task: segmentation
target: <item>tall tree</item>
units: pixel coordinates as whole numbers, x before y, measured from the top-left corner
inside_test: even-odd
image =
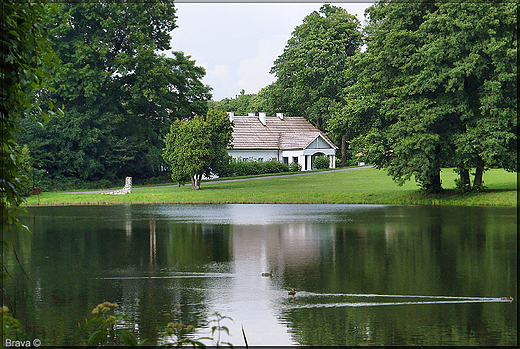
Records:
[[[196,190],[200,189],[201,181],[203,175],[210,176],[214,174],[219,175],[224,169],[229,160],[227,149],[230,144],[232,137],[232,125],[227,114],[219,110],[210,110],[206,116],[197,116],[189,120],[180,121],[176,120],[171,126],[170,132],[166,135],[166,147],[163,153],[164,160],[171,166],[173,182],[183,183],[189,177],[192,184],[192,189]]]
[[[376,106],[380,105],[375,98],[376,94],[371,93],[371,89],[375,88],[374,83],[365,81],[370,77],[377,72],[370,71],[371,64],[367,64],[370,57],[365,53],[359,52],[348,59],[345,75],[346,86],[342,94],[344,100],[335,110],[331,110],[330,117],[327,126],[327,131],[329,135],[337,144],[341,144],[341,153],[342,165],[345,166],[347,158],[347,148],[356,153],[360,152],[351,144],[361,134],[366,134],[372,126],[375,118],[378,114]]]
[[[517,118],[516,99],[517,58],[516,5],[510,2],[480,3],[461,3],[424,1],[409,3],[390,1],[378,3],[369,9],[370,23],[368,28],[367,49],[358,66],[363,66],[357,83],[347,90],[347,106],[343,111],[347,123],[360,118],[366,112],[369,131],[359,129],[361,136],[357,138],[358,143],[363,143],[370,160],[381,168],[387,168],[390,175],[401,184],[413,176],[429,193],[442,191],[440,176],[441,168],[451,166],[459,168],[462,182],[469,184],[469,168],[476,168],[475,188],[480,186],[483,172],[486,166],[497,166],[516,171]],[[366,105],[359,104],[364,99]]]
[[[461,177],[461,184],[469,186],[469,169],[475,169],[473,188],[479,188],[483,183],[482,179],[485,169],[491,167],[500,167],[512,171],[517,171],[517,19],[518,3],[506,1],[500,1],[493,3],[465,3],[461,4],[449,3],[441,4],[435,14],[429,15],[422,28],[429,42],[420,50],[425,57],[436,51],[435,61],[430,58],[425,67],[436,65],[436,72],[438,76],[432,79],[431,74],[423,73],[422,79],[434,80],[437,85],[437,90],[444,89],[438,92],[437,105],[447,114],[456,115],[459,126],[452,136],[454,155],[452,164],[456,165]]]
[[[283,52],[275,61],[270,72],[276,74],[277,80],[270,92],[277,97],[275,108],[290,115],[300,115],[305,117],[320,129],[325,129],[330,108],[340,101],[340,93],[345,86],[343,72],[346,67],[347,58],[355,54],[359,48],[362,38],[360,30],[360,24],[356,17],[350,14],[342,8],[326,4],[320,8],[319,12],[315,11],[304,18],[303,23],[294,30]]]
[[[0,130],[1,145],[0,149],[1,165],[0,169],[1,173],[0,185],[2,226],[2,234],[12,223],[18,223],[15,212],[8,210],[9,206],[16,208],[24,202],[23,191],[24,176],[22,162],[24,155],[19,151],[25,148],[18,145],[17,135],[21,130],[21,123],[24,118],[31,123],[40,125],[49,120],[50,116],[54,114],[54,103],[49,97],[50,89],[47,84],[49,77],[46,69],[53,66],[57,66],[59,61],[53,51],[45,27],[49,20],[49,16],[56,10],[56,5],[40,1],[7,0],[2,2],[2,8],[0,52],[1,57],[0,64],[1,77]]]
[[[210,88],[202,84],[201,80],[205,73],[204,69],[196,66],[194,61],[180,52],[173,52],[173,58],[168,57],[158,52],[170,49],[170,31],[176,27],[173,0],[157,0],[149,2],[118,2],[100,0],[91,2],[71,2],[60,3],[59,11],[50,29],[56,52],[63,62],[62,70],[54,74],[52,85],[56,87],[55,98],[67,108],[64,118],[57,118],[44,130],[30,129],[24,140],[29,146],[36,162],[55,177],[75,177],[88,180],[123,178],[127,176],[142,178],[158,175],[163,163],[161,152],[169,124],[178,117],[188,117],[206,112]]]
[[[211,109],[216,109],[221,110],[227,112],[233,112],[237,115],[246,115],[250,112],[255,112],[266,111],[266,104],[264,99],[258,94],[246,94],[243,89],[240,94],[234,97],[236,98],[225,98],[220,101],[215,102]]]

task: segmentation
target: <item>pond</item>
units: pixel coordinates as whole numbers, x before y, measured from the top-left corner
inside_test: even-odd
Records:
[[[197,336],[209,336],[215,311],[234,320],[225,319],[222,324],[229,328],[230,336],[224,335],[221,340],[244,346],[243,328],[249,345],[517,345],[517,208],[347,205],[137,205],[32,207],[21,218],[34,232],[13,234],[12,239],[23,271],[12,255],[6,258],[12,278],[6,288],[29,340],[38,338],[43,345],[82,345],[85,339],[78,327],[99,303],[107,301],[119,304],[118,312],[128,315],[135,323],[135,330],[152,345],[164,343],[163,331],[169,322],[183,322],[197,327]],[[514,296],[514,302],[500,300],[503,296]],[[296,295],[288,295],[294,287]],[[261,273],[273,273],[267,278]]]

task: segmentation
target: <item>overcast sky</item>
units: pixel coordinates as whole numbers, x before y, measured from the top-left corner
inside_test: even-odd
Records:
[[[196,65],[204,67],[207,72],[203,82],[213,88],[212,92],[214,100],[220,100],[226,97],[231,98],[239,94],[243,88],[247,94],[255,93],[275,80],[275,76],[268,73],[275,59],[282,54],[285,46],[295,27],[301,24],[304,17],[323,6],[323,2],[264,2],[251,2],[247,3],[233,2],[220,3],[215,1],[197,2],[184,0],[175,2],[177,13],[177,28],[172,30],[172,51],[182,51],[196,61]],[[372,5],[373,1],[357,2],[330,2],[331,4],[345,8],[348,12],[357,16],[362,24],[364,20],[364,10]]]

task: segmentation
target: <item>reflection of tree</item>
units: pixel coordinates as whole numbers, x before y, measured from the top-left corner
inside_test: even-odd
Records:
[[[149,228],[150,244],[149,242],[150,250],[150,260],[149,264],[151,269],[155,266],[156,252],[156,224],[155,220],[151,219],[149,221]]]
[[[515,222],[490,223],[485,213],[494,210],[485,208],[387,207],[375,213],[351,213],[352,222],[336,223],[333,247],[320,236],[320,259],[308,259],[304,269],[296,260],[284,260],[282,285],[290,285],[301,291],[332,294],[442,295],[498,297],[506,293],[516,294],[516,230],[508,231]],[[294,301],[281,304],[281,308],[290,307],[280,315],[288,325],[296,341],[302,345],[440,345],[444,344],[465,345],[496,345],[516,342],[516,313],[512,307],[496,310],[503,307],[500,303],[446,304],[404,306],[400,305],[368,307],[291,308],[293,304],[349,303],[360,302],[359,298],[337,297],[296,297]],[[383,302],[380,298],[369,302]],[[492,218],[498,215],[488,213]],[[397,299],[384,299],[391,302]]]
[[[388,207],[350,212],[338,216],[344,222],[306,225],[299,224],[264,226],[253,231],[246,225],[233,226],[232,248],[230,226],[178,223],[133,215],[129,239],[126,224],[128,217],[116,207],[74,207],[29,208],[29,214],[21,217],[34,234],[13,234],[15,248],[30,279],[25,277],[11,254],[6,256],[6,263],[13,266],[13,279],[7,289],[16,299],[16,314],[31,338],[45,338],[45,345],[72,345],[79,336],[75,329],[98,303],[105,300],[119,303],[122,311],[138,322],[141,337],[153,340],[170,320],[199,326],[207,323],[213,287],[205,278],[175,277],[194,272],[232,272],[229,261],[258,257],[265,245],[266,267],[272,268],[276,275],[268,282],[276,287],[298,290],[295,299],[284,299],[280,308],[296,304],[311,305],[317,302],[355,302],[360,300],[343,297],[300,297],[305,292],[326,293],[440,295],[499,297],[516,295],[517,269],[516,209],[492,208]],[[515,303],[472,304],[288,309],[280,314],[299,344],[341,345],[378,344],[432,344],[501,345],[515,343],[517,333],[517,315]],[[154,267],[150,269],[150,241],[155,241]],[[107,281],[105,277],[124,277]]]
[[[168,267],[173,268],[178,271],[188,270],[193,271],[193,267],[205,266],[207,262],[225,262],[230,260],[229,235],[229,227],[190,223],[176,223],[170,225],[165,249]]]
[[[29,225],[34,234],[15,234],[14,245],[30,278],[25,277],[20,269],[13,268],[13,280],[8,286],[16,301],[16,315],[27,329],[27,338],[40,338],[45,345],[78,345],[82,334],[78,332],[78,321],[83,321],[97,304],[106,300],[120,304],[119,310],[134,319],[139,327],[140,338],[149,338],[151,346],[169,321],[178,321],[195,325],[208,322],[206,278],[160,278],[173,272],[200,269],[214,261],[221,262],[229,261],[229,229],[225,227],[175,225],[171,226],[167,222],[133,217],[130,235],[127,230],[129,218],[120,207],[61,207],[57,218],[56,208],[39,207],[36,220],[23,215],[23,223]],[[6,256],[6,262],[15,264],[14,256]]]

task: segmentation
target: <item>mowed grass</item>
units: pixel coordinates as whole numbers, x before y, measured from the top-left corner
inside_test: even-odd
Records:
[[[278,178],[270,178],[233,182],[204,182],[199,191],[192,191],[190,185],[155,188],[133,188],[132,193],[124,195],[104,195],[95,193],[79,194],[41,193],[39,205],[111,204],[128,203],[309,203],[352,204],[454,205],[471,206],[480,205],[491,206],[517,206],[517,173],[509,173],[503,170],[490,170],[484,173],[484,184],[488,189],[484,191],[466,194],[461,194],[454,190],[454,179],[458,177],[450,168],[442,171],[442,182],[445,189],[444,194],[430,195],[421,192],[415,182],[411,181],[400,187],[383,171],[372,168],[366,168],[350,171],[317,173],[309,175]],[[38,205],[38,196],[28,197],[28,205]]]

